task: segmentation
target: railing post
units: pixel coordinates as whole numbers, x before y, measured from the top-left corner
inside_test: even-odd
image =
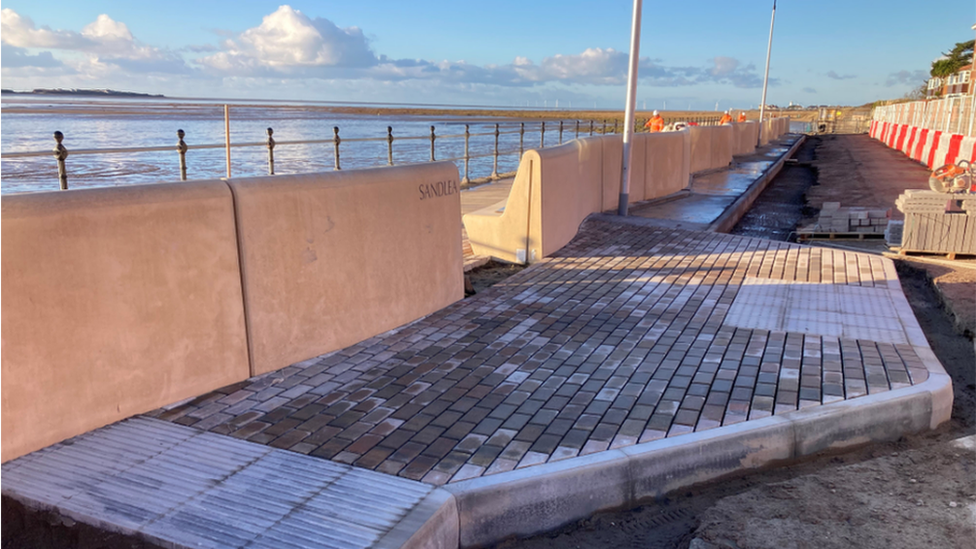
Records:
[[[491,176],[492,179],[498,179],[498,167],[499,145],[499,137],[500,133],[499,128],[499,124],[496,122],[494,132],[494,147],[493,166],[493,170]]]
[[[229,115],[229,105],[224,104],[224,111],[225,135],[226,170],[226,177],[231,178],[231,145]]]
[[[55,131],[53,135],[56,145],[54,149],[54,157],[57,162],[60,190],[68,190],[65,160],[68,155],[68,150],[64,147],[62,143],[64,137],[61,131]]]
[[[184,130],[178,128],[177,133],[178,138],[177,149],[179,158],[180,180],[185,182],[187,179],[186,154],[188,147],[184,140],[185,134]]]
[[[580,127],[580,121],[577,119],[575,123],[575,139],[579,139]]]
[[[436,140],[435,132],[435,128],[432,124],[430,127],[430,161],[433,162],[435,161],[435,138]]]
[[[519,146],[519,159],[520,161],[524,153],[524,144],[525,124],[524,122],[520,123]]]
[[[618,133],[618,122],[616,119],[614,120],[613,133],[616,134]]]
[[[339,148],[341,140],[339,133],[339,127],[335,125],[333,129],[334,133],[334,140],[333,138],[334,146],[335,170],[341,170],[340,163],[340,152]]]
[[[563,142],[563,136],[564,124],[562,120],[560,120],[559,125],[558,144],[562,144]]]
[[[540,148],[544,148],[545,130],[545,121],[542,121],[540,136]]]
[[[274,155],[273,150],[275,146],[275,142],[272,136],[273,134],[273,130],[270,126],[267,130],[268,165],[268,171],[269,175],[274,175]]]
[[[466,184],[470,182],[469,177],[469,164],[470,160],[469,151],[469,137],[470,139],[469,125],[465,123],[465,128],[464,137],[465,141],[464,146],[464,176],[462,180],[462,184]]]
[[[589,136],[592,136],[594,132],[594,121],[592,120],[590,120],[589,127]]]
[[[392,127],[388,125],[387,129],[388,133],[387,137],[388,147],[388,165],[393,167],[393,143],[394,139],[392,133]]]

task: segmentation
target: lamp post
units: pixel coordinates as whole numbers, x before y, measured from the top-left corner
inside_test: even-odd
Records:
[[[618,215],[626,217],[628,210],[629,192],[631,172],[630,168],[631,156],[631,145],[634,124],[640,36],[642,0],[634,0],[630,54],[630,63],[628,75],[628,89],[626,97],[625,116],[622,155],[621,184],[619,196]]]
[[[762,143],[764,113],[766,104],[769,70],[770,62],[771,48],[775,18],[776,4],[776,0],[774,0],[773,3],[772,14],[766,61],[762,97],[760,108],[759,129],[759,139],[757,145]]]

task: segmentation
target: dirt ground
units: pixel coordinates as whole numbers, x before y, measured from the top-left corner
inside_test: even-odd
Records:
[[[953,379],[954,403],[951,421],[934,432],[904,437],[896,441],[865,446],[846,453],[818,455],[796,463],[689,489],[645,504],[637,509],[599,514],[556,531],[523,540],[510,540],[499,547],[510,549],[601,548],[781,549],[822,548],[913,549],[924,547],[971,549],[976,547],[976,357],[970,320],[976,315],[976,270],[969,268],[973,262],[952,262],[931,258],[895,258],[903,288],[932,347]],[[798,164],[785,168],[733,233],[788,240],[795,225],[816,214],[824,201],[839,201],[844,206],[892,206],[899,193],[917,181],[923,189],[928,171],[863,136],[814,137],[798,152]]]

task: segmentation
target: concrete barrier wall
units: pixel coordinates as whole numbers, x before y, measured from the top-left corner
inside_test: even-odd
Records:
[[[759,123],[755,121],[733,124],[733,155],[741,155],[752,154],[755,150],[758,140],[758,135]]]
[[[644,199],[648,200],[668,196],[688,187],[690,179],[691,150],[690,132],[683,131],[646,134],[645,173],[649,175],[645,179]]]
[[[732,162],[734,133],[733,124],[706,128],[712,133],[711,144],[711,152],[710,169],[719,169],[727,167]]]
[[[521,263],[537,261],[559,249],[572,239],[583,219],[591,213],[616,209],[619,203],[622,145],[622,136],[603,136],[575,140],[558,147],[525,152],[508,199],[492,206],[464,216],[464,224],[474,252],[506,261]],[[654,134],[635,134],[632,145],[630,203],[669,195],[686,188],[690,179],[691,151],[690,132],[683,131]]]
[[[686,130],[690,133],[691,153],[691,172],[695,173],[711,169],[712,156],[711,147],[711,139],[713,134],[709,131],[710,127],[690,127]]]
[[[604,159],[601,139],[584,139],[572,141],[562,146],[538,150],[540,165],[540,180],[543,184],[534,186],[533,203],[538,207],[531,210],[539,222],[533,223],[528,246],[529,262],[536,261],[557,251],[574,237],[582,220],[589,214],[601,210],[601,192],[600,185]],[[637,151],[642,147],[634,146],[634,157],[640,156],[643,162],[643,153]]]
[[[210,181],[179,184],[137,186],[4,196],[2,203],[2,274],[4,286],[2,337],[2,462],[95,428],[248,378],[248,358],[232,195],[223,181]]]
[[[512,263],[525,263],[530,259],[526,256],[532,234],[540,234],[540,218],[538,214],[538,188],[541,178],[541,161],[538,150],[527,150],[522,156],[508,198],[481,210],[465,215],[463,221],[473,252],[478,255],[488,256]],[[536,216],[529,215],[535,203]]]
[[[452,162],[288,176],[237,178],[228,181],[235,197],[250,342],[252,375],[268,372],[355,343],[424,316],[463,298],[463,270],[458,169]]]
[[[732,162],[734,135],[734,124],[718,126],[702,126],[689,128],[691,143],[691,172],[695,173],[708,170],[726,168]]]
[[[473,251],[477,254],[517,263],[535,262],[561,248],[575,236],[580,222],[590,213],[617,209],[619,202],[622,150],[622,136],[612,135],[575,140],[562,146],[525,152],[508,198],[489,207],[464,216],[464,223]],[[641,133],[633,136],[629,199],[631,203],[667,196],[688,187],[692,172],[723,168],[729,165],[736,150],[754,152],[759,122],[712,127],[691,127],[681,131],[652,134]],[[776,138],[788,129],[788,118],[764,121],[767,141],[774,131]]]

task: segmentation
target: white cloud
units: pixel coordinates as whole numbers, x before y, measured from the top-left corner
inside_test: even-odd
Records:
[[[26,48],[78,49],[92,46],[87,38],[76,32],[59,30],[55,31],[47,27],[36,28],[31,18],[21,16],[11,9],[1,9],[0,14],[0,39],[4,43],[15,47]]]
[[[362,31],[358,27],[340,28],[326,18],[311,19],[298,10],[284,4],[274,12],[264,17],[260,25],[245,31],[235,38],[224,41],[225,51],[197,60],[200,64],[219,71],[238,74],[261,73],[268,70],[287,73],[300,73],[302,69],[318,69],[326,67],[353,68],[374,66],[377,61]]]
[[[10,9],[3,9],[0,13],[0,40],[4,45],[22,48],[46,48],[87,54],[92,60],[117,66],[126,71],[143,73],[147,72],[184,73],[189,70],[181,57],[169,51],[142,44],[136,40],[125,23],[119,22],[104,14],[99,15],[95,21],[85,26],[80,33],[68,30],[52,30],[46,26],[38,28],[30,18],[22,16]]]
[[[441,96],[470,93],[503,98],[517,87],[524,98],[537,94],[544,99],[557,88],[565,101],[574,96],[579,100],[591,93],[602,93],[626,83],[629,60],[627,53],[610,48],[592,47],[577,53],[550,55],[537,62],[520,55],[508,63],[478,65],[459,60],[397,59],[375,53],[362,29],[354,27],[341,28],[331,21],[320,17],[312,18],[285,4],[263,18],[258,25],[238,33],[214,31],[223,38],[219,45],[189,45],[176,52],[141,43],[125,23],[103,14],[78,32],[38,27],[31,20],[9,9],[2,10],[2,35],[5,77],[28,77],[27,66],[55,68],[60,63],[84,84],[105,87],[112,81],[138,81],[139,75],[190,75],[184,79],[170,78],[164,92],[193,84],[218,86],[222,84],[233,95],[242,81],[253,87],[264,81],[267,86],[336,86],[337,82],[347,83],[349,88],[428,90]],[[665,66],[660,59],[640,58],[639,65],[640,84],[646,88],[728,85],[742,89],[762,86],[754,65],[720,55],[698,66]],[[193,60],[191,69],[183,55]],[[74,52],[59,59],[60,52]],[[39,53],[40,48],[56,51]]]

